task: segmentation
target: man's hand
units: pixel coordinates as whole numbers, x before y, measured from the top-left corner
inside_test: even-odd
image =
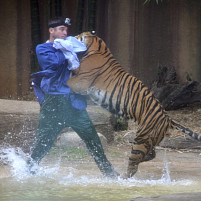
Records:
[[[79,72],[79,68],[78,68],[74,70],[72,70],[73,74],[77,75]]]

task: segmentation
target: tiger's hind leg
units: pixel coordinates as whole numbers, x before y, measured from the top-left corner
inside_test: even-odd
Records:
[[[142,142],[137,142],[138,139],[136,139],[134,143],[132,148],[131,155],[130,155],[128,164],[127,173],[127,174],[123,176],[129,178],[131,177],[136,173],[138,169],[138,165],[142,162],[146,161],[151,160],[155,157],[155,150],[153,148],[152,141],[149,137],[148,139],[141,141],[143,140],[139,140]]]
[[[153,147],[152,151],[151,151],[146,155],[145,156],[142,162],[148,161],[154,159],[156,155],[155,150]]]

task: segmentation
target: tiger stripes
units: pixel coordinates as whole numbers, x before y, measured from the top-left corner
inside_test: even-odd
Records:
[[[79,74],[69,79],[68,84],[71,89],[75,92],[84,94],[88,94],[99,104],[103,107],[108,109],[112,113],[117,116],[128,118],[138,122],[139,126],[136,137],[132,145],[131,156],[130,154],[126,177],[132,177],[137,171],[139,163],[153,159],[155,156],[155,152],[154,147],[160,143],[169,129],[171,128],[175,128],[198,140],[201,140],[201,135],[196,133],[174,121],[168,116],[157,99],[153,95],[151,91],[139,80],[125,71],[116,59],[115,59],[103,40],[97,36],[93,35],[89,32],[85,32],[77,36],[77,39],[87,46],[87,50],[81,60],[80,69]]]

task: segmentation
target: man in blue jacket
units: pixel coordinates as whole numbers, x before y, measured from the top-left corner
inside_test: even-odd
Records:
[[[109,177],[117,177],[117,174],[114,170],[111,164],[107,159],[104,153],[101,143],[94,126],[92,123],[86,110],[86,101],[84,97],[78,94],[70,93],[70,89],[67,85],[67,81],[70,77],[70,73],[77,74],[79,71],[79,61],[76,53],[86,51],[86,47],[74,37],[67,37],[67,32],[70,22],[68,18],[65,20],[61,18],[55,18],[49,22],[48,26],[49,28],[49,39],[46,43],[40,44],[36,47],[37,58],[42,71],[32,74],[35,93],[41,106],[40,112],[39,123],[37,133],[37,139],[31,154],[31,158],[28,163],[29,164],[30,172],[32,172],[32,167],[35,163],[39,163],[40,161],[50,150],[62,129],[66,127],[71,127],[80,137],[85,143],[88,149],[104,176]]]

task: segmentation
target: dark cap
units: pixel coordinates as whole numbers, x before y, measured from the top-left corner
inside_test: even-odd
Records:
[[[53,28],[59,26],[63,26],[61,25],[66,26],[67,26],[67,27],[71,25],[70,20],[71,22],[70,18],[66,18],[65,20],[62,18],[55,18],[51,20],[48,24],[48,28]]]

